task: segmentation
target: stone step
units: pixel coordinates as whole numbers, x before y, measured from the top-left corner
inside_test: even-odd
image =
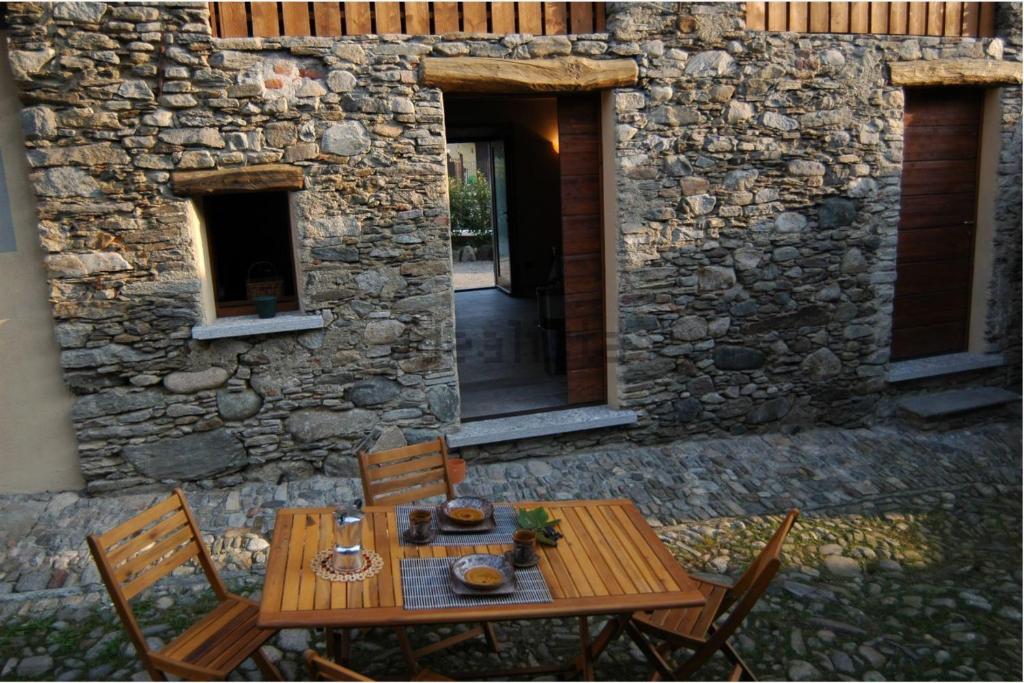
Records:
[[[919,417],[930,419],[940,418],[976,410],[993,407],[1020,401],[1022,396],[998,387],[973,387],[907,397],[897,401],[901,408]]]
[[[637,414],[630,410],[618,410],[603,406],[589,406],[522,415],[480,420],[464,423],[458,432],[447,435],[447,444],[452,448],[517,440],[563,433],[631,424],[637,422]]]
[[[889,383],[900,383],[929,378],[1004,366],[1006,361],[1002,354],[965,353],[947,354],[890,363],[887,379]]]

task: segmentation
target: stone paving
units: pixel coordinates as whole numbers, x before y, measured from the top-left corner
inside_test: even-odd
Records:
[[[674,444],[656,448],[603,451],[473,468],[462,490],[500,498],[626,497],[636,500],[688,571],[736,577],[790,505],[804,512],[784,550],[784,568],[736,641],[762,678],[804,680],[1021,679],[1021,426],[995,424],[951,432],[917,432],[885,428],[742,437]],[[157,493],[88,499],[67,493],[47,496],[21,495],[0,497],[0,615],[0,679],[125,679],[144,676],[100,586],[82,540],[87,532],[104,529],[163,496]],[[357,496],[355,481],[318,478],[278,485],[251,484],[227,491],[187,490],[223,573],[236,590],[258,595],[275,508],[285,505],[320,505]],[[433,656],[427,663],[438,670],[461,671],[548,661],[573,655],[575,625],[566,621],[503,623],[504,652],[498,657],[477,644]],[[159,646],[212,604],[193,576],[179,576],[138,603],[147,635]],[[377,678],[401,677],[395,639],[385,630],[361,635],[354,657],[354,666]],[[638,651],[624,639],[611,647],[597,669],[602,679],[636,679],[646,676]],[[301,677],[298,655],[308,644],[319,646],[316,634],[286,630],[269,649],[290,678]],[[422,628],[412,634],[417,643],[443,637],[445,628]],[[259,672],[248,666],[240,674],[255,679]]]

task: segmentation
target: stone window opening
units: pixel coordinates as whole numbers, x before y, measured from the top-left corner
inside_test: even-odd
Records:
[[[206,278],[209,288],[207,308],[212,304],[213,312],[217,318],[256,314],[253,296],[268,294],[277,296],[277,312],[294,311],[300,308],[298,296],[289,193],[282,191],[221,193],[195,199],[205,256]]]

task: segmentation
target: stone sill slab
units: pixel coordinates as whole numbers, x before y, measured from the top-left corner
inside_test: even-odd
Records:
[[[887,378],[888,382],[893,384],[921,379],[1002,366],[1005,365],[1005,358],[1000,354],[956,353],[891,363]]]
[[[465,423],[458,432],[446,436],[448,446],[452,448],[517,440],[550,435],[632,424],[637,422],[637,412],[630,410],[617,410],[604,406],[591,406],[531,414],[482,420]]]
[[[323,318],[318,314],[307,314],[299,312],[277,314],[274,318],[262,319],[255,315],[238,316],[218,319],[210,324],[193,326],[192,331],[192,339],[205,340],[308,330],[324,328]]]
[[[1020,401],[1022,396],[998,387],[975,387],[917,396],[908,397],[898,401],[901,408],[922,418],[937,418]]]

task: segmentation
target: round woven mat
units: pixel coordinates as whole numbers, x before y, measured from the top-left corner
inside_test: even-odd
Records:
[[[337,572],[331,565],[331,559],[334,553],[332,549],[319,551],[312,560],[312,569],[319,578],[334,582],[350,582],[361,581],[377,575],[383,567],[383,559],[377,552],[367,549],[362,550],[363,565],[359,570],[344,572]]]

